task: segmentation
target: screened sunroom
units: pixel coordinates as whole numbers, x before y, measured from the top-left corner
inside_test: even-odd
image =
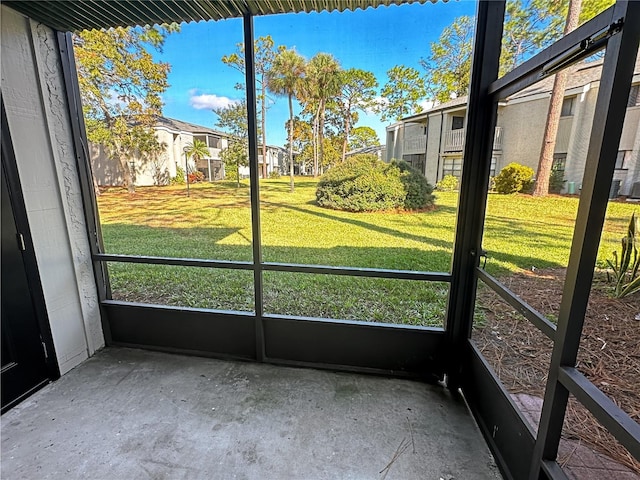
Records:
[[[8,478],[101,478],[129,475],[133,478],[550,478],[637,478],[640,444],[638,414],[585,371],[578,357],[603,242],[619,242],[620,228],[606,229],[610,221],[626,226],[623,212],[607,210],[625,118],[632,83],[640,81],[636,67],[640,37],[640,2],[619,1],[506,73],[500,69],[506,1],[477,1],[471,75],[464,127],[464,160],[458,193],[440,193],[434,211],[376,217],[318,209],[312,195],[316,179],[297,176],[295,192],[289,193],[288,170],[279,178],[260,178],[265,126],[260,124],[260,74],[254,44],[269,33],[265,19],[279,14],[299,36],[298,45],[322,41],[323,30],[305,28],[307,16],[323,14],[327,24],[344,21],[343,34],[358,30],[356,12],[377,12],[386,36],[410,26],[384,21],[392,9],[415,8],[415,29],[437,19],[436,2],[403,2],[390,0],[84,1],[5,1],[2,5],[2,473]],[[230,33],[231,45],[244,44],[238,98],[245,102],[249,179],[230,181],[223,201],[204,184],[190,184],[188,151],[176,142],[173,170],[185,165],[188,198],[181,186],[117,195],[95,183],[74,51],[74,35],[81,31],[175,23],[186,26],[206,21],[213,35],[202,40],[203,48]],[[598,85],[575,96],[589,111],[589,125],[577,147],[585,151],[584,176],[568,219],[561,218],[560,203],[537,204],[520,214],[525,226],[503,213],[514,207],[489,193],[498,107],[502,101],[592,57],[603,61]],[[511,266],[533,273],[552,264],[562,278],[541,277],[541,299],[557,298],[557,308],[550,312],[529,299],[530,285],[503,275]],[[587,449],[571,434],[576,410],[619,452],[615,461],[600,450]],[[513,389],[512,378],[527,376],[534,361],[543,363],[544,373],[530,381],[536,393]],[[543,236],[567,245],[565,260],[531,247]],[[402,65],[404,50],[387,41],[388,51],[371,53]],[[507,332],[493,322],[508,311],[515,345],[501,344]],[[627,345],[638,345],[637,318],[627,324]],[[520,359],[515,370],[502,360],[509,349]],[[538,121],[531,111],[512,121],[530,125]],[[507,148],[508,125],[504,126],[503,151]],[[601,369],[621,369],[606,360]],[[427,223],[442,233],[425,233]],[[631,370],[640,361],[630,353]],[[514,333],[532,332],[525,341]],[[233,210],[233,222],[221,222]],[[311,225],[304,232],[295,221]]]

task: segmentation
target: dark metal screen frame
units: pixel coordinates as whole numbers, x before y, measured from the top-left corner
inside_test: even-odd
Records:
[[[443,328],[419,327],[265,314],[263,310],[263,273],[267,271],[451,283],[451,274],[444,272],[429,272],[264,262],[262,256],[260,225],[259,170],[257,144],[257,118],[255,81],[253,15],[245,13],[243,21],[245,52],[249,153],[252,248],[252,262],[108,254],[104,252],[80,98],[71,33],[57,33],[69,106],[86,220],[99,298],[106,344],[132,346],[218,357],[246,359],[291,365],[322,366],[329,368],[432,379],[441,378],[444,373],[445,332]],[[132,303],[112,300],[106,262],[241,270],[253,272],[254,312],[250,313]],[[183,337],[184,322],[189,325],[190,335]],[[247,335],[254,336],[254,341],[247,343]]]
[[[446,375],[450,390],[461,388],[506,478],[567,478],[555,460],[569,391],[638,459],[640,427],[574,368],[599,240],[586,232],[601,231],[614,166],[604,159],[618,148],[631,74],[640,35],[640,2],[621,1],[500,79],[497,79],[505,0],[479,0],[465,144],[466,165],[463,173],[451,273],[404,271],[263,262],[261,253],[255,76],[253,57],[253,15],[243,15],[249,136],[253,254],[252,262],[239,262],[104,254],[92,181],[70,34],[58,34],[86,216],[107,344],[137,346],[172,351],[346,370],[413,376]],[[597,107],[603,121],[592,132],[584,183],[559,320],[557,328],[498,281],[479,268],[493,139],[498,100],[539,80],[541,74],[553,61],[565,66],[604,46],[607,50]],[[273,271],[443,282],[451,283],[446,329],[440,329],[263,314],[263,272]],[[491,368],[470,338],[478,279],[485,283],[554,341],[553,357],[538,436],[533,433]],[[255,313],[244,313],[136,304],[111,300],[105,262],[120,262],[247,270],[253,272]],[[564,60],[565,53],[585,39],[593,40],[580,53]],[[175,324],[183,321],[194,331],[177,339]],[[191,343],[199,334],[202,338],[195,349]]]
[[[486,45],[495,45],[501,35],[491,24],[486,11],[491,1],[481,0],[477,24],[465,146],[465,165],[462,178],[459,220],[454,257],[451,299],[458,306],[450,310],[454,351],[462,360],[448,363],[452,389],[460,386],[505,477],[511,479],[567,479],[556,459],[568,398],[570,392],[636,459],[640,459],[640,426],[575,368],[586,308],[589,297],[614,168],[614,164],[606,159],[615,158],[619,144],[640,36],[640,2],[621,1],[498,80],[495,57]],[[601,121],[593,122],[582,189],[557,327],[479,266],[487,194],[488,168],[491,156],[486,140],[492,138],[494,114],[498,101],[538,81],[555,70],[551,65],[569,66],[602,48],[606,49],[595,114]],[[537,435],[523,418],[496,374],[470,338],[478,279],[482,281],[554,342],[540,423]]]

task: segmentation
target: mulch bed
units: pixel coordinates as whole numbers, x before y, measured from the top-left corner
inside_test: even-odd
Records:
[[[577,365],[578,369],[636,421],[640,423],[640,292],[621,300],[609,297],[611,288],[606,282],[606,274],[598,271],[594,282],[586,316]],[[486,325],[474,329],[473,338],[510,393],[525,393],[543,398],[553,343],[528,321],[518,314],[492,291],[485,287],[478,290],[478,302],[486,319]],[[564,437],[578,440],[640,474],[640,463],[606,431],[580,403],[570,397],[563,432]],[[564,283],[565,269],[546,269],[514,274],[500,280],[533,307],[551,319],[557,318]]]

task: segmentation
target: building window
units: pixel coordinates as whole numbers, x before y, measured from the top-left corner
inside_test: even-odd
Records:
[[[625,151],[619,151],[616,157],[615,168],[616,169],[620,170],[624,170],[628,169],[628,162],[631,155],[631,151],[627,150]]]
[[[207,144],[209,148],[221,148],[220,145],[220,138],[215,136],[208,135],[207,138]]]
[[[403,155],[403,159],[408,163],[416,170],[423,174],[424,174],[425,170],[425,160],[426,154],[411,154],[409,155]]]
[[[207,147],[212,148],[220,148],[220,138],[216,136],[208,135],[204,134],[206,135],[194,135],[193,137],[194,141],[197,140],[203,142]]]
[[[490,172],[490,177],[495,177],[496,173],[497,158],[496,157],[492,157],[491,159]]]
[[[554,156],[552,166],[552,171],[560,171],[564,172],[566,167],[566,154],[562,153],[564,154],[554,154]]]
[[[640,105],[640,85],[632,85],[630,90],[629,99],[628,97],[627,107],[631,107]]]
[[[576,96],[572,96],[572,97],[565,98],[562,105],[561,114],[562,117],[569,116],[573,116],[574,114]]]
[[[459,179],[461,177],[463,160],[460,156],[456,158],[445,158],[443,165],[443,176],[452,175]]]
[[[464,126],[464,116],[453,116],[452,119],[452,130],[458,130],[463,128]]]

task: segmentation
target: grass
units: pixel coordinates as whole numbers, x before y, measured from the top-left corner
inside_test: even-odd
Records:
[[[432,271],[450,271],[458,195],[454,192],[438,192],[435,211],[415,213],[353,213],[328,210],[315,205],[315,183],[311,178],[297,179],[295,193],[289,193],[288,179],[261,181],[261,216],[263,260],[277,262]],[[249,188],[246,182],[236,189],[235,183],[192,184],[190,197],[186,197],[184,186],[139,188],[134,196],[118,188],[105,192],[98,198],[105,248],[108,253],[250,261],[252,257]],[[442,325],[448,292],[448,285],[424,282],[265,272],[264,283],[265,312],[273,313],[424,325]],[[578,204],[577,198],[555,196],[544,198],[490,194],[483,246],[489,252],[486,267],[491,274],[502,275],[524,269],[566,266]],[[114,298],[174,305],[251,311],[253,307],[252,273],[244,271],[110,263],[109,268]],[[601,266],[618,246],[635,206],[627,204],[610,203],[599,258]]]

